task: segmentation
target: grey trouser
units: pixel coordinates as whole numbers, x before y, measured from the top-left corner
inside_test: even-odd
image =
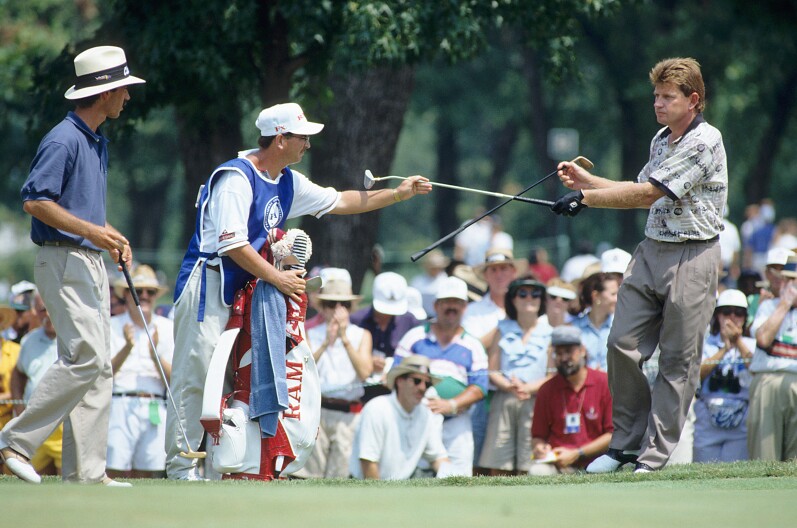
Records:
[[[608,340],[608,373],[613,402],[613,418],[614,430],[610,447],[623,450],[642,449],[638,460],[654,468],[663,467],[678,442],[698,381],[704,336],[715,306],[720,256],[718,241],[675,243],[664,243],[646,239],[637,247],[619,292],[614,322]],[[657,334],[660,351],[659,372],[651,390],[641,367],[654,351],[646,345],[640,353],[640,343],[647,343],[651,334]]]
[[[35,262],[34,278],[57,334],[58,359],[48,370],[33,393],[24,412],[8,424],[2,433],[3,442],[29,458],[63,421],[63,435],[62,474],[65,481],[85,483],[99,483],[105,476],[107,438],[113,381],[110,353],[110,299],[107,275],[100,253],[71,247],[43,246],[39,251]]]

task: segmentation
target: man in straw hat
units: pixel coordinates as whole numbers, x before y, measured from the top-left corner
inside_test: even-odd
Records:
[[[326,281],[318,296],[325,322],[307,331],[307,337],[317,365],[321,391],[320,427],[313,452],[305,466],[298,474],[304,477],[329,478],[339,478],[348,476],[348,465],[354,434],[362,407],[361,399],[364,394],[363,382],[371,375],[373,368],[371,356],[372,346],[372,337],[369,331],[350,323],[352,304],[362,298],[358,295],[353,294],[350,274],[347,270],[339,268],[326,268],[325,273]]]
[[[111,477],[161,478],[165,468],[165,440],[166,388],[156,361],[160,359],[165,375],[170,377],[173,348],[173,321],[154,313],[156,300],[169,289],[160,283],[153,269],[146,265],[138,265],[133,271],[131,277],[144,317],[143,321],[124,277],[120,277],[114,284],[115,294],[125,300],[127,311],[111,318],[111,344],[114,379],[107,456],[107,466]],[[150,328],[157,351],[158,359],[154,354],[145,329]]]
[[[448,277],[439,288],[435,305],[437,316],[436,320],[410,330],[400,341],[395,354],[394,364],[401,364],[410,354],[419,354],[429,358],[431,372],[441,377],[443,381],[435,386],[436,398],[430,399],[428,404],[431,411],[445,416],[443,427],[443,441],[451,461],[449,475],[471,476],[473,471],[474,445],[471,416],[473,405],[482,400],[487,392],[488,377],[486,352],[480,341],[468,333],[462,326],[462,318],[468,299],[468,288],[464,281],[455,277]]]
[[[106,221],[107,167],[108,163],[107,140],[98,129],[105,120],[118,118],[129,98],[128,86],[146,82],[131,75],[123,49],[111,46],[99,46],[83,52],[75,58],[76,83],[65,92],[66,98],[75,102],[75,109],[42,140],[21,193],[24,210],[32,216],[31,238],[40,248],[35,269],[35,282],[47,306],[58,336],[60,358],[48,372],[22,414],[10,423],[0,436],[0,451],[12,473],[29,482],[38,483],[40,479],[27,460],[60,423],[64,423],[63,479],[70,482],[121,485],[105,475],[107,429],[112,387],[112,374],[109,350],[109,330],[110,308],[108,279],[101,255],[102,250],[109,251],[115,261],[122,259],[129,264],[132,258],[128,240]]]
[[[386,385],[392,392],[386,395],[376,397],[365,405],[355,437],[349,468],[352,477],[363,479],[400,480],[408,479],[414,474],[421,458],[427,461],[436,474],[443,463],[449,462],[442,441],[442,420],[431,412],[427,406],[422,404],[426,390],[441,379],[431,375],[429,368],[430,361],[428,357],[412,354],[387,372]]]
[[[179,458],[179,453],[199,444],[204,433],[199,421],[202,399],[202,386],[216,341],[226,326],[234,293],[253,277],[264,280],[297,302],[305,290],[304,269],[278,270],[258,255],[270,230],[276,227],[284,229],[286,220],[306,215],[320,217],[326,214],[354,214],[376,210],[431,191],[432,185],[422,176],[411,176],[394,189],[340,192],[330,187],[322,188],[289,166],[300,162],[310,146],[311,137],[321,132],[324,125],[309,121],[298,103],[284,103],[261,110],[255,124],[260,133],[258,148],[240,152],[238,157],[217,167],[199,192],[196,228],[181,266],[175,290],[175,346],[173,381],[174,396],[180,409],[179,417],[170,407],[167,413],[167,474],[172,479],[190,479],[196,476],[196,459]],[[185,446],[176,421],[181,421],[191,446]]]

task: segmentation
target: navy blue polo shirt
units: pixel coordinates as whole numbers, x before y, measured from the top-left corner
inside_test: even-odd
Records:
[[[69,112],[65,119],[53,128],[42,140],[32,162],[29,175],[21,190],[22,201],[39,200],[49,200],[55,202],[76,217],[99,226],[106,226],[106,201],[108,156],[107,145],[108,141],[101,133],[92,131],[74,112]],[[33,217],[31,224],[31,240],[39,246],[48,241],[66,241],[95,250],[99,249],[83,237],[54,228]]]
[[[366,307],[350,315],[350,319],[351,323],[367,330],[372,334],[373,342],[373,350],[377,350],[383,352],[386,357],[393,357],[399,341],[409,330],[421,324],[412,314],[408,312],[402,315],[394,316],[384,331],[379,327],[374,318],[373,307]]]

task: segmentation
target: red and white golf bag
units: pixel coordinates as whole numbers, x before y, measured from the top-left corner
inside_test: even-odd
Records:
[[[250,384],[252,365],[251,328],[252,298],[258,279],[253,279],[236,293],[229,322],[216,347],[209,367],[203,399],[201,422],[214,441],[208,448],[213,469],[231,479],[272,480],[295,472],[302,468],[313,450],[319,426],[321,397],[318,373],[304,330],[307,296],[303,293],[300,304],[285,296],[287,312],[285,360],[289,407],[279,413],[277,432],[272,438],[262,438],[259,421],[249,419]],[[272,229],[260,255],[279,269],[303,268],[311,252],[310,240],[303,231],[296,229],[287,230]],[[233,373],[233,393],[223,394],[224,379],[230,357]],[[320,288],[320,278],[308,280],[308,289]]]

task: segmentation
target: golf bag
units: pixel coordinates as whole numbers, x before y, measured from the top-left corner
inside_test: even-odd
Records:
[[[307,297],[304,293],[298,303],[285,295],[287,314],[285,325],[286,352],[285,359],[288,399],[288,408],[279,413],[277,431],[273,437],[262,438],[259,421],[249,419],[249,411],[252,365],[252,336],[251,329],[252,299],[258,279],[253,279],[236,293],[227,327],[215,350],[208,375],[201,422],[213,441],[209,449],[212,467],[227,479],[272,480],[302,469],[313,449],[319,427],[321,398],[318,372],[304,331]],[[286,232],[273,228],[260,254],[278,269],[287,269],[291,265],[303,268],[307,259],[302,252],[310,252],[302,245],[310,243],[308,237],[298,229]],[[221,383],[227,369],[228,358],[233,370],[233,391],[222,396]]]

